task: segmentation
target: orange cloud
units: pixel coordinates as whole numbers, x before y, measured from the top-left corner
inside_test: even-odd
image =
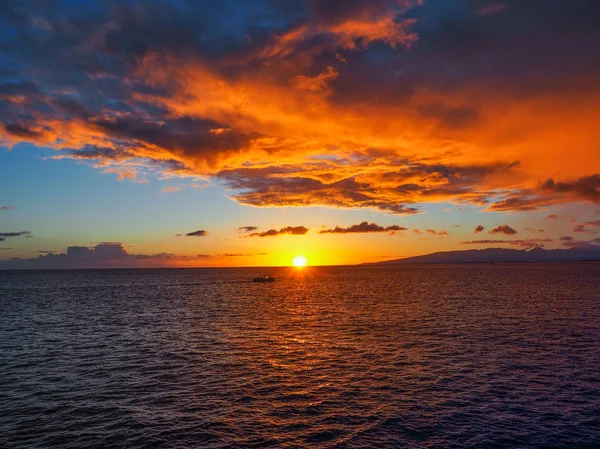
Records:
[[[416,32],[427,33],[426,27],[417,27],[418,18],[406,14],[418,1],[363,2],[337,11],[331,4],[316,4],[309,18],[233,51],[210,58],[196,52],[179,52],[165,45],[154,45],[125,61],[123,73],[110,73],[109,67],[89,74],[90,83],[105,79],[119,84],[119,109],[97,98],[80,101],[87,87],[65,83],[64,91],[46,92],[32,83],[0,85],[0,95],[7,105],[0,130],[0,140],[8,147],[24,141],[57,149],[57,157],[88,161],[107,173],[116,173],[119,180],[148,181],[139,174],[157,172],[163,177],[213,177],[225,183],[233,200],[252,206],[324,206],[350,208],[369,208],[396,214],[417,214],[421,203],[442,201],[468,204],[497,212],[529,211],[571,201],[600,202],[600,152],[594,151],[599,137],[596,117],[600,98],[596,73],[576,58],[577,52],[566,53],[560,70],[542,70],[555,62],[537,59],[513,73],[508,70],[516,43],[529,58],[544,58],[545,39],[523,41],[520,35],[486,41],[466,40],[447,29],[423,41]],[[498,15],[501,3],[490,3],[474,20],[510,20],[513,7]],[[105,47],[111,44],[101,34],[87,37],[85,48],[116,58]],[[127,34],[127,18],[119,17],[107,28]],[[571,35],[565,27],[564,46],[585,34]],[[468,31],[486,33],[485,22],[477,22]],[[383,46],[389,54],[367,52]]]

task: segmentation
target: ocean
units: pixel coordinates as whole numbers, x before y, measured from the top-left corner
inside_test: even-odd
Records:
[[[374,266],[283,268],[269,270],[278,279],[272,283],[251,282],[263,269],[182,269],[37,271],[0,271],[0,448],[60,447],[187,448],[307,447],[334,448],[600,448],[600,263],[378,267]]]

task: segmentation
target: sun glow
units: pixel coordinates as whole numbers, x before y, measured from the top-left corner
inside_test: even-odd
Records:
[[[301,255],[298,255],[294,257],[292,261],[293,266],[298,267],[303,267],[307,265],[307,258]]]

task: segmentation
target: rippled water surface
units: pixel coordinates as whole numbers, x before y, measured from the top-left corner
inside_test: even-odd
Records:
[[[273,270],[278,281],[264,285],[249,282],[259,271],[251,269],[117,270],[42,272],[0,272],[0,447],[337,447],[341,448],[426,447],[547,447],[600,448],[600,264],[511,265],[380,268],[350,267]]]

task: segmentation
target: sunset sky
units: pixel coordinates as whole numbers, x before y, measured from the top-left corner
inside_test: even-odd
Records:
[[[441,251],[497,247],[521,249],[600,245],[600,4],[593,0],[359,0],[65,1],[4,1],[0,3],[0,267],[97,267],[290,265],[293,256],[304,254],[311,265],[371,262]]]

